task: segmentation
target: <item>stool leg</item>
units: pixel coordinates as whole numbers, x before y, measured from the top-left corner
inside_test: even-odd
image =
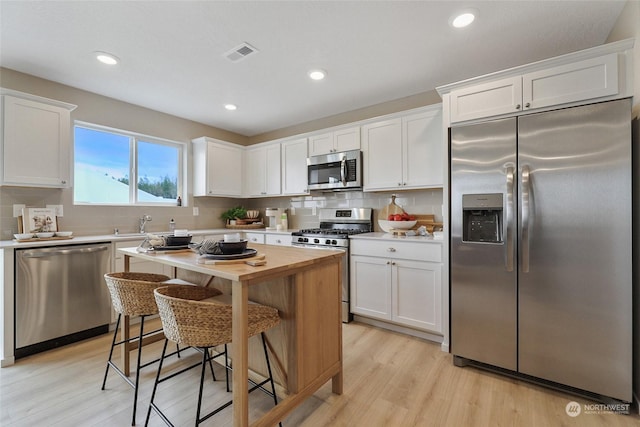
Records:
[[[226,386],[226,391],[229,392],[230,392],[229,381],[229,372],[228,357],[227,344],[224,344],[225,362],[225,366]]]
[[[119,313],[117,319],[117,321],[114,332],[110,351],[107,363],[104,377],[102,385],[101,390],[104,390],[105,388],[107,378],[110,365],[112,358],[113,352],[115,345],[118,331],[121,318],[121,313]]]
[[[158,385],[162,368],[163,362],[165,357],[167,346],[169,340],[165,338],[165,341],[162,352],[153,388],[145,422],[145,427],[148,426],[149,421],[151,412],[154,407],[154,400]]]
[[[198,426],[200,423],[201,401],[202,401],[203,387],[204,380],[206,369],[207,361],[209,358],[208,348],[203,348],[203,354],[201,374],[198,399],[195,426]]]
[[[274,402],[274,406],[277,406],[278,402],[271,368],[268,354],[268,350],[266,345],[265,336],[264,332],[261,332],[261,337],[267,366],[270,383],[273,395]],[[282,427],[282,423],[279,423],[279,426]]]
[[[140,325],[138,344],[137,364],[136,369],[136,375],[135,379],[133,408],[132,421],[132,426],[135,426],[135,420],[137,405],[137,401],[139,380],[141,360],[142,344],[144,328],[144,324],[145,316],[141,316]]]

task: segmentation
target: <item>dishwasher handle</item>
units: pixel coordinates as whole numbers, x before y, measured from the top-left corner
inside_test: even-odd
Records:
[[[22,256],[28,258],[41,258],[62,255],[67,255],[83,253],[93,253],[105,251],[109,250],[111,247],[104,245],[102,246],[98,246],[78,248],[72,248],[40,250],[30,250],[22,252]]]

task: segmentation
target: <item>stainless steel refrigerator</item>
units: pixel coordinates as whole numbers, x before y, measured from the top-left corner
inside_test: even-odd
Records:
[[[458,366],[473,361],[549,382],[628,402],[632,399],[632,242],[631,101],[625,99],[614,101],[454,127],[450,131],[450,247],[451,351]]]

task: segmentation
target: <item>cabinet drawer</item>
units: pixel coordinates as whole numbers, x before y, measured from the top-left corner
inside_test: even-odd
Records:
[[[442,246],[438,244],[400,241],[380,241],[352,239],[350,243],[351,254],[356,255],[373,256],[378,257],[402,259],[421,261],[442,262]]]
[[[291,245],[292,238],[291,235],[283,234],[266,234],[265,237],[265,242],[266,244],[275,245]]]
[[[249,243],[253,243],[264,244],[265,242],[265,235],[261,233],[248,233],[248,232],[244,234]]]

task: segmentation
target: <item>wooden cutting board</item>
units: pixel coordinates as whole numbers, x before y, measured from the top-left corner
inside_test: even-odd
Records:
[[[241,264],[245,263],[253,266],[262,265],[266,264],[266,255],[262,253],[259,253],[254,256],[246,258],[237,259],[229,260],[220,260],[201,258],[197,259],[199,264],[215,265]]]
[[[378,217],[379,219],[386,220],[390,214],[401,214],[405,212],[402,208],[395,203],[396,196],[395,194],[391,196],[391,203],[383,208],[381,210]]]

